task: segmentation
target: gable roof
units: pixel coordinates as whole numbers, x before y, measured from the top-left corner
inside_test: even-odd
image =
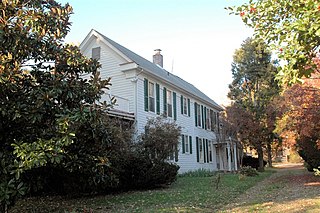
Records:
[[[102,37],[104,39],[116,49],[122,53],[125,56],[134,62],[140,67],[151,74],[161,78],[175,86],[183,90],[190,95],[194,97],[195,97],[201,101],[205,102],[210,105],[216,109],[221,111],[224,110],[223,108],[194,86],[181,78],[167,71],[158,65],[151,62],[135,53],[105,36],[95,30],[92,30]]]

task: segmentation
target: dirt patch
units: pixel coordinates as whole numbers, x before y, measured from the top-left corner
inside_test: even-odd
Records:
[[[230,212],[307,212],[320,212],[320,177],[316,177],[311,173],[305,170],[301,164],[282,164],[275,167],[276,173],[258,184],[234,200],[234,202],[226,206],[223,211]]]

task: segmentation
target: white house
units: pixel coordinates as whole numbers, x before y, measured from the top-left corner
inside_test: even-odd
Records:
[[[174,120],[182,129],[181,141],[177,158],[173,159],[180,167],[179,173],[183,173],[191,170],[203,169],[215,171],[216,170],[237,170],[239,157],[237,145],[234,141],[228,139],[222,141],[219,136],[219,112],[224,109],[194,86],[181,78],[169,72],[162,68],[163,57],[158,49],[153,58],[154,64],[103,35],[92,29],[80,45],[81,52],[88,57],[98,59],[102,66],[101,71],[101,77],[106,78],[111,77],[111,81],[112,85],[107,96],[114,96],[117,100],[116,106],[114,107],[117,113],[125,115],[130,115],[134,122],[135,127],[138,133],[144,132],[146,123],[149,118],[155,117],[164,114],[170,119]]]

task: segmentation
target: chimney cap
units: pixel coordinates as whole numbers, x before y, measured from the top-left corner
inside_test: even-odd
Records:
[[[157,51],[159,54],[161,51],[161,49],[157,48],[159,49],[155,49],[154,51]]]

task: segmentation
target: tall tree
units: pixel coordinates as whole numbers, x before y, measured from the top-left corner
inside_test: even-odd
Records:
[[[229,7],[228,9],[234,14],[240,16],[246,25],[254,29],[255,37],[267,42],[273,50],[278,54],[279,58],[285,61],[280,68],[277,76],[283,83],[290,84],[299,81],[304,77],[310,77],[311,73],[318,72],[315,61],[320,45],[320,10],[319,1],[311,0],[297,0],[293,1],[283,0],[249,0],[249,2],[237,7]]]
[[[26,189],[21,181],[20,176],[24,171],[50,164],[59,164],[64,155],[65,147],[73,143],[73,133],[70,124],[78,119],[84,119],[83,116],[86,112],[90,113],[91,107],[100,97],[103,93],[103,88],[109,87],[109,80],[100,80],[98,71],[99,63],[83,56],[78,47],[62,44],[70,28],[69,18],[72,11],[71,6],[67,4],[63,6],[53,0],[27,0],[13,1],[3,0],[0,6],[0,130],[0,211],[5,212],[16,196],[25,193]],[[81,77],[85,74],[92,75],[91,79],[86,80]]]
[[[316,168],[320,165],[320,106],[319,102],[320,98],[320,75],[313,74],[311,78],[305,80],[304,84],[297,84],[287,89],[282,96],[282,114],[281,118],[278,122],[277,128],[277,132],[286,138],[291,139],[291,146],[295,145],[300,155],[309,165],[309,169]]]
[[[234,101],[238,108],[243,108],[243,111],[247,116],[246,124],[252,128],[244,128],[240,133],[242,135],[242,139],[246,139],[257,151],[260,165],[258,170],[263,170],[263,147],[265,144],[266,139],[272,132],[272,128],[268,128],[266,110],[269,103],[273,97],[279,93],[279,88],[274,76],[276,71],[276,67],[274,63],[271,59],[271,53],[267,51],[265,43],[257,42],[250,38],[246,39],[240,48],[235,51],[232,67],[233,81],[229,86],[230,91],[228,95],[230,99]],[[238,116],[235,112],[233,115]],[[232,120],[232,116],[228,116]]]

